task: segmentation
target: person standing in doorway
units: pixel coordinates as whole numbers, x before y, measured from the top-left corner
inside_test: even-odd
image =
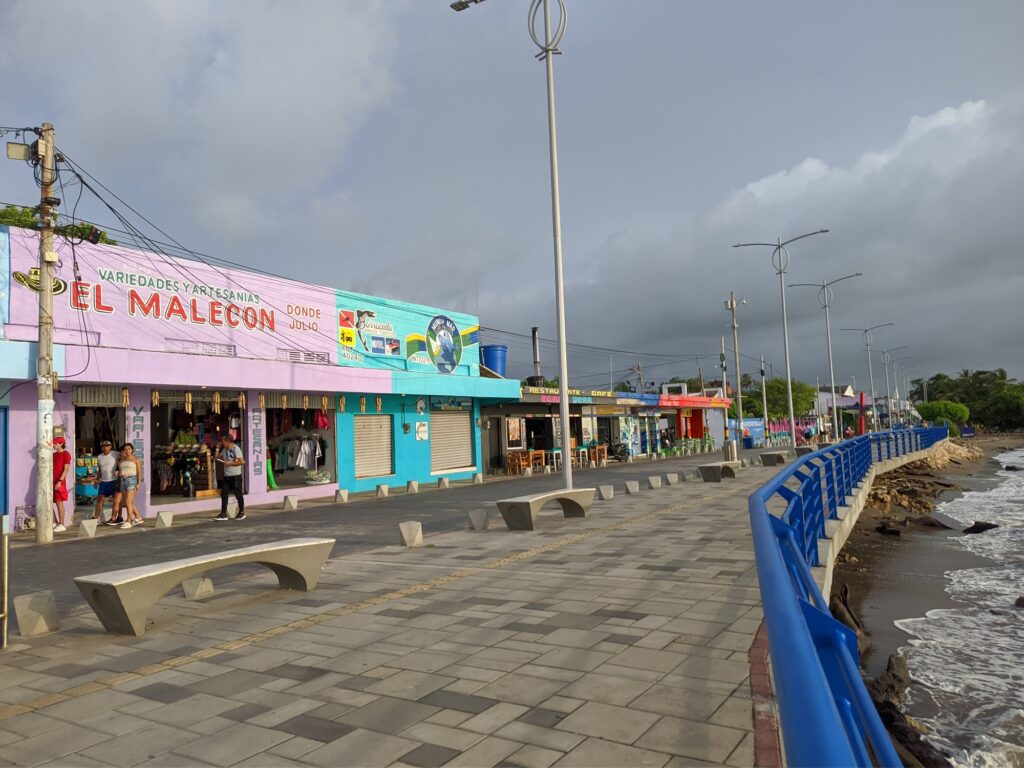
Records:
[[[229,495],[234,494],[238,505],[238,511],[235,520],[245,520],[242,471],[245,461],[242,451],[235,443],[229,432],[223,436],[223,445],[220,449],[216,460],[224,467],[224,475],[221,487],[221,513],[213,519],[220,521],[229,519],[227,511]]]
[[[67,531],[65,523],[65,503],[68,499],[68,490],[66,484],[66,479],[74,462],[73,458],[66,448],[66,442],[64,437],[58,436],[53,438],[53,497],[56,507],[55,524],[53,528],[54,533]]]
[[[135,504],[135,500],[143,477],[143,469],[142,464],[138,457],[134,455],[134,446],[130,443],[125,443],[121,448],[118,463],[118,474],[120,478],[120,488],[114,498],[114,509],[119,510],[123,498],[128,517],[120,524],[119,529],[129,529],[143,523],[142,517]]]
[[[97,499],[94,514],[94,518],[102,521],[103,508],[108,498],[112,500],[117,494],[118,489],[117,474],[117,467],[120,454],[112,451],[112,444],[110,440],[103,439],[100,444],[101,452],[97,459],[98,472],[97,493]],[[119,518],[119,509],[112,509],[111,518],[106,524],[113,524],[115,518]]]

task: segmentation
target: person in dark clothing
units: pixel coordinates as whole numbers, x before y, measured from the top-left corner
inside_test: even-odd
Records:
[[[221,485],[221,513],[213,519],[219,521],[228,520],[227,508],[229,496],[233,493],[238,503],[238,513],[234,520],[244,520],[246,516],[244,510],[243,481],[242,473],[245,462],[244,456],[241,450],[235,443],[229,433],[223,437],[223,445],[220,449],[216,458],[217,462],[224,467],[224,476]]]

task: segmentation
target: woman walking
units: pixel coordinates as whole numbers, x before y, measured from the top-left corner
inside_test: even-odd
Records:
[[[118,462],[118,475],[120,479],[120,488],[114,499],[114,508],[119,509],[123,495],[127,512],[127,519],[120,525],[120,529],[129,529],[137,525],[141,525],[143,520],[135,505],[135,500],[143,474],[142,463],[134,453],[134,449],[132,443],[125,443],[120,452],[120,458]]]

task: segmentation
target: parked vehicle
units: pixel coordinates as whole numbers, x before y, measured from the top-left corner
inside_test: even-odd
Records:
[[[615,441],[608,441],[608,458],[623,462],[627,461],[629,457],[629,453],[625,444]]]

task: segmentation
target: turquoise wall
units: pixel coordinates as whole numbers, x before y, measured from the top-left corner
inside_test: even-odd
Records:
[[[417,414],[415,405],[418,395],[381,395],[382,405],[380,415],[391,415],[392,421],[394,474],[382,477],[356,479],[354,460],[354,416],[361,415],[359,398],[366,396],[366,415],[377,415],[376,395],[345,394],[345,410],[341,413],[340,402],[337,412],[337,446],[339,487],[354,493],[374,490],[380,484],[403,488],[409,480],[414,480],[425,486],[436,482],[439,477],[447,477],[452,480],[469,480],[474,473],[480,472],[481,436],[478,421],[480,413],[478,400],[472,401],[473,447],[474,470],[431,474],[430,440],[416,441],[416,422],[429,421],[431,413]],[[408,433],[403,430],[403,422],[409,425]],[[428,429],[428,436],[432,436],[432,429]]]

